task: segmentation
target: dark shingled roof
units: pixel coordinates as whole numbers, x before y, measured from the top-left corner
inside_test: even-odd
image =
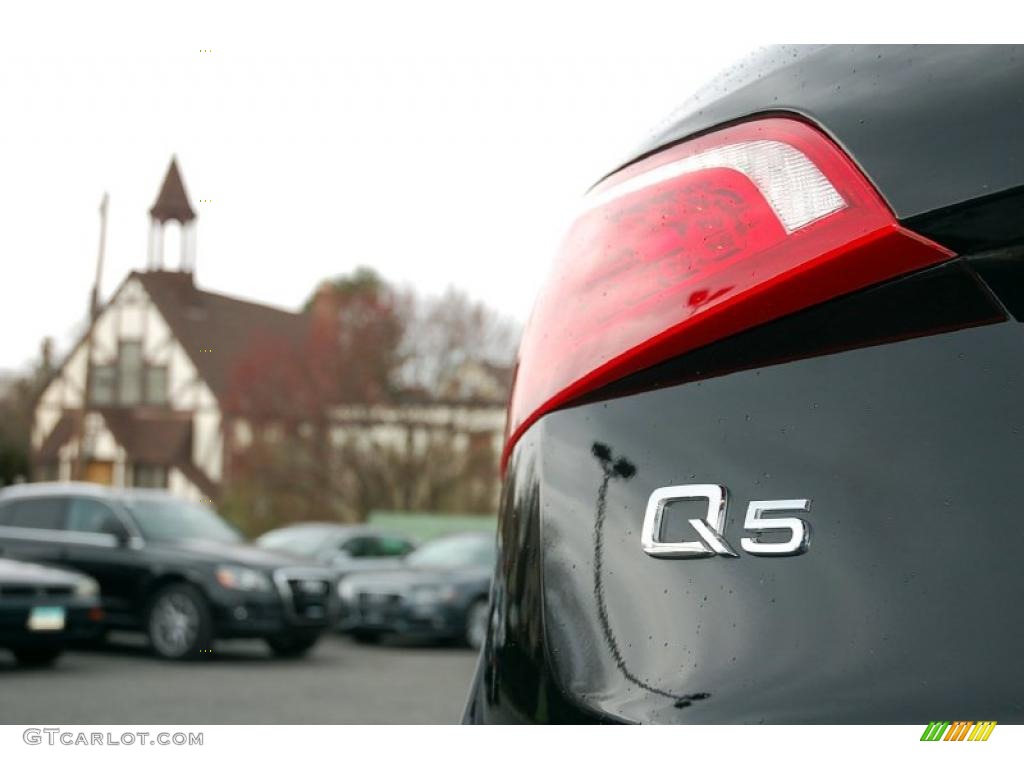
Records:
[[[235,368],[257,345],[271,341],[283,342],[291,346],[301,346],[306,338],[309,326],[308,316],[200,290],[195,286],[191,274],[182,272],[152,271],[132,273],[141,282],[203,378],[219,399],[225,395]]]
[[[176,161],[173,156],[171,162],[156,201],[150,210],[150,215],[153,219],[162,223],[169,221],[177,221],[183,224],[192,220],[197,216],[191,206]]]

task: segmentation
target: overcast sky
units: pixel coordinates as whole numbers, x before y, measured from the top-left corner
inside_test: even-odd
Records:
[[[751,45],[646,49],[641,45],[599,51],[586,36],[540,46],[439,45],[438,37],[396,38],[382,13],[371,20],[348,16],[331,20],[362,45],[330,45],[313,23],[314,45],[255,46],[186,24],[169,29],[159,18],[145,18],[154,37],[107,34],[101,56],[67,25],[64,45],[17,50],[3,57],[0,78],[3,118],[0,124],[0,250],[5,264],[0,310],[0,368],[18,368],[33,359],[47,334],[65,351],[83,321],[96,257],[101,195],[110,192],[104,297],[133,269],[145,269],[148,213],[173,152],[198,216],[197,280],[201,287],[296,309],[319,280],[368,263],[388,278],[434,294],[452,284],[523,321],[573,205],[587,186],[612,167],[684,98]],[[383,45],[368,45],[377,34]]]

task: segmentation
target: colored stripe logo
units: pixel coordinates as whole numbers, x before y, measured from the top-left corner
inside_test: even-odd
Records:
[[[995,721],[931,721],[926,727],[920,741],[987,741],[998,722]]]

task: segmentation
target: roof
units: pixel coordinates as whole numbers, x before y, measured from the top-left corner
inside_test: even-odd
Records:
[[[256,345],[269,342],[280,342],[297,347],[305,341],[309,326],[308,316],[201,290],[196,287],[191,274],[183,272],[150,271],[131,274],[141,282],[196,367],[200,375],[219,399],[225,394],[236,366],[251,353]]]
[[[52,461],[57,459],[59,450],[73,434],[75,425],[75,419],[71,414],[65,413],[60,418],[43,442],[37,453],[37,459],[44,461]]]
[[[175,465],[188,460],[191,454],[192,414],[188,412],[177,412],[161,409],[150,412],[143,408],[130,409],[103,408],[97,409],[101,413],[108,428],[116,440],[127,452],[131,460],[136,463],[167,465]]]
[[[309,521],[285,525],[265,532],[261,537],[286,531],[306,530],[314,532],[321,532],[324,536],[333,535],[346,539],[358,536],[396,536],[394,532],[366,524],[356,524],[338,523],[326,521]]]
[[[177,221],[183,224],[192,220],[197,216],[190,204],[177,163],[173,156],[156,201],[150,210],[150,217],[162,223],[169,221]]]
[[[30,482],[0,488],[0,499],[28,498],[46,496],[64,496],[71,495],[120,501],[127,501],[138,499],[172,500],[182,502],[181,498],[164,489],[119,487],[109,486],[86,482],[57,481],[53,482]]]

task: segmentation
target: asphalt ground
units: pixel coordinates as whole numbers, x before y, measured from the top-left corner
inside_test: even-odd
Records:
[[[141,637],[115,634],[108,645],[98,649],[77,649],[65,653],[51,669],[19,668],[8,653],[0,649],[0,724],[296,724],[457,723],[460,719],[476,664],[476,653],[464,648],[394,642],[365,647],[341,636],[325,636],[305,659],[276,660],[260,641],[219,642],[209,658],[191,662],[166,662],[152,656]]]

